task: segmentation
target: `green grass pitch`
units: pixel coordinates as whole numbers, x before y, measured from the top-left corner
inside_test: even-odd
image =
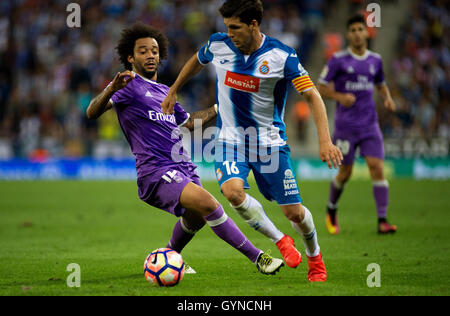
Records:
[[[328,282],[319,284],[308,283],[306,256],[297,270],[285,267],[276,276],[264,276],[243,256],[213,234],[209,227],[204,227],[181,254],[197,271],[197,275],[186,275],[178,286],[171,288],[159,288],[150,285],[143,276],[142,268],[145,257],[151,250],[166,246],[176,218],[138,200],[136,182],[79,182],[75,181],[41,182],[0,182],[0,295],[79,295],[228,296],[367,295],[450,295],[450,273],[450,182],[390,180],[390,197],[389,220],[400,227],[396,235],[380,236],[376,234],[376,214],[370,181],[355,181],[349,183],[340,202],[339,218],[342,232],[337,236],[330,236],[325,229],[324,216],[329,186],[327,182],[302,182],[300,188],[304,202],[314,216],[319,240],[328,272]],[[246,225],[228,205],[219,191],[217,183],[211,182],[204,185],[225,207],[226,211],[256,246],[279,257],[278,250],[270,241]],[[298,248],[304,255],[304,247],[277,205],[263,200],[253,183],[250,193],[261,200],[268,214],[279,228],[294,237]],[[81,287],[69,288],[66,281],[70,273],[66,269],[70,263],[77,263],[81,270]],[[366,270],[371,262],[380,266],[380,287],[368,287],[367,280],[372,271]]]

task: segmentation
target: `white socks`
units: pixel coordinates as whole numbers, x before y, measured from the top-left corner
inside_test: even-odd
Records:
[[[305,216],[302,222],[298,224],[291,221],[292,227],[299,233],[303,240],[305,247],[305,251],[308,257],[314,257],[320,254],[320,248],[318,243],[316,231],[312,215],[308,209],[304,206],[305,212]]]
[[[250,196],[251,195],[246,194],[246,198],[242,204],[236,207],[232,206],[238,213],[252,228],[261,233],[270,239],[275,243],[284,237],[283,233],[277,229],[270,219],[267,216],[261,204],[257,200]]]
[[[277,229],[271,220],[267,216],[261,204],[255,199],[246,193],[246,198],[242,204],[236,207],[232,206],[238,213],[250,226],[270,239],[275,243],[282,239],[284,235],[281,231]],[[320,248],[318,243],[316,231],[312,215],[308,209],[304,206],[305,212],[305,216],[302,222],[298,224],[291,222],[292,227],[297,231],[302,238],[305,246],[305,252],[310,257],[314,257],[320,254]]]

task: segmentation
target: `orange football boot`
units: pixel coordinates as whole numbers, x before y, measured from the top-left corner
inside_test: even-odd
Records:
[[[327,273],[323,260],[321,251],[318,256],[312,257],[307,256],[308,265],[309,267],[308,276],[308,280],[311,282],[325,282],[327,278]]]
[[[390,225],[389,223],[385,222],[380,222],[378,225],[378,234],[384,234],[395,233],[397,230],[397,226],[395,225]]]
[[[283,258],[287,265],[292,268],[296,268],[302,261],[302,257],[300,253],[295,247],[294,241],[292,237],[285,235],[281,240],[276,243],[276,245],[282,255]]]
[[[340,230],[337,218],[337,210],[335,210],[331,211],[330,208],[327,208],[326,221],[326,227],[329,233],[333,235],[335,235],[339,234]]]

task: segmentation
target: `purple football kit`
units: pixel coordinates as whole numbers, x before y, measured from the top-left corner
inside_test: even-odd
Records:
[[[136,159],[138,192],[140,199],[152,206],[156,207],[179,217],[183,215],[185,211],[180,202],[180,196],[187,184],[191,182],[201,186],[200,180],[195,170],[196,166],[191,162],[190,158],[183,149],[179,126],[184,125],[189,118],[189,114],[185,112],[177,102],[174,108],[174,114],[170,115],[163,114],[161,104],[169,91],[168,87],[135,74],[135,78],[124,88],[118,91],[112,96],[111,101],[116,111],[120,125]],[[204,218],[216,235],[246,256],[253,262],[257,261],[261,251],[253,245],[226,214],[220,204],[217,209]],[[168,247],[180,253],[195,235],[195,231],[191,231],[181,218],[175,225]]]
[[[140,199],[153,206],[164,210],[176,216],[182,216],[185,210],[179,205],[179,197],[187,183],[193,182],[201,187],[200,180],[195,170],[196,166],[191,162],[190,158],[183,149],[179,126],[184,124],[188,120],[189,116],[177,102],[174,108],[174,115],[163,114],[160,105],[166,96],[169,88],[165,85],[147,79],[135,74],[135,78],[124,88],[116,92],[111,99],[117,114],[119,123],[132,151],[136,158],[138,192]]]
[[[360,154],[365,157],[376,157],[384,160],[384,154],[383,137],[378,122],[378,117],[373,98],[374,86],[384,84],[384,76],[381,56],[368,50],[363,56],[354,55],[349,49],[337,53],[331,58],[320,77],[319,82],[326,85],[331,82],[334,82],[335,91],[342,93],[351,93],[355,95],[356,100],[352,107],[345,107],[338,102],[335,119],[335,129],[333,137],[333,141],[340,149],[344,156],[343,165],[351,165],[354,161],[356,148],[360,148]]]

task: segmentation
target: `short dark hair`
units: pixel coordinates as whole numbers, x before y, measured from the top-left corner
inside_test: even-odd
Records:
[[[352,17],[348,19],[347,24],[347,29],[353,24],[357,23],[361,23],[365,26],[367,26],[366,24],[366,20],[363,15],[357,14],[359,15],[352,16]]]
[[[219,10],[223,18],[239,17],[242,23],[245,23],[249,26],[252,20],[256,20],[260,26],[263,16],[263,6],[260,0],[226,0],[225,2]]]
[[[145,38],[153,38],[158,42],[160,59],[161,60],[167,59],[168,55],[168,40],[166,36],[159,30],[143,23],[139,22],[130,27],[123,30],[121,34],[121,37],[116,48],[121,62],[127,70],[132,70],[132,65],[128,61],[128,56],[133,56],[134,52],[135,44],[138,39]]]

